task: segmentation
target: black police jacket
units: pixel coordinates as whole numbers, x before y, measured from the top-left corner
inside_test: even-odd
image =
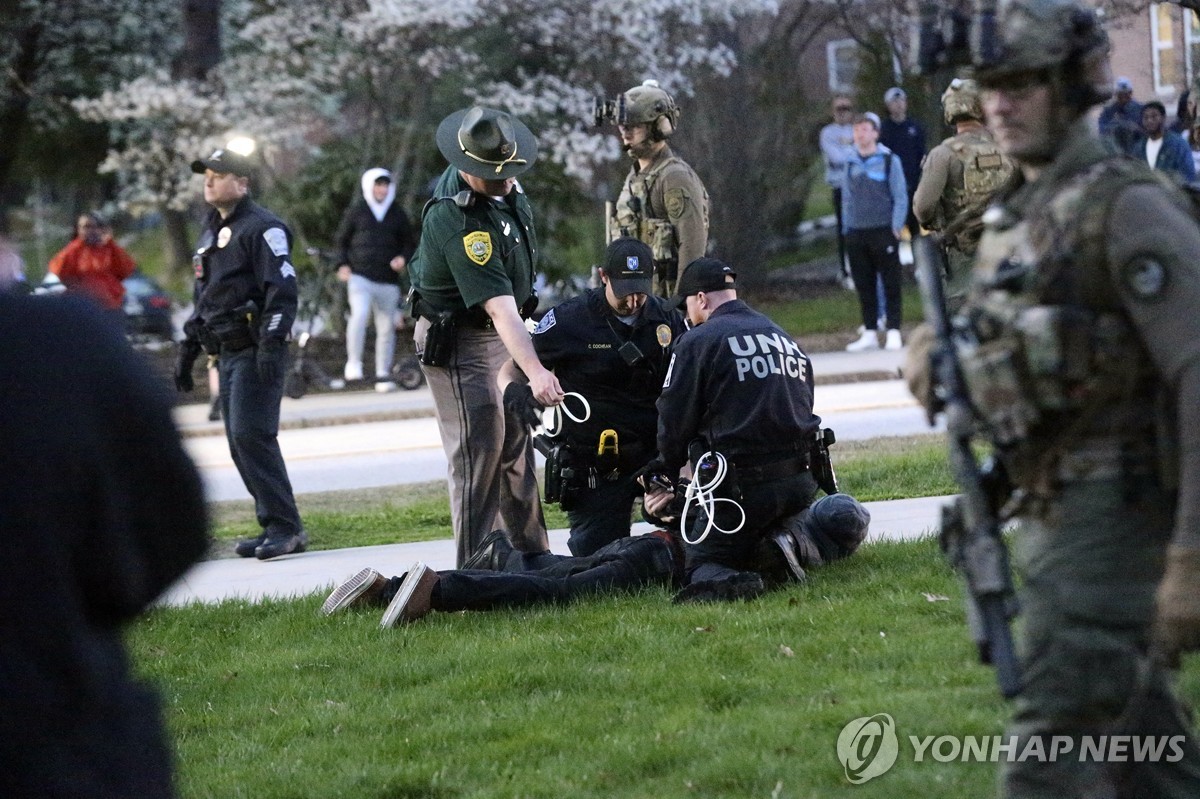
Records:
[[[661,298],[650,296],[631,326],[624,323],[610,310],[603,286],[566,301],[547,312],[533,332],[533,344],[542,364],[554,371],[565,391],[580,393],[591,406],[591,418],[580,424],[565,418],[561,439],[566,441],[574,454],[586,462],[597,450],[601,432],[609,428],[617,432],[622,468],[637,469],[653,457],[657,424],[656,402],[669,364],[673,342],[685,329],[681,313],[665,308]],[[567,398],[566,405],[579,416],[580,405],[574,398]]]
[[[274,214],[245,197],[224,220],[214,208],[208,213],[193,260],[196,275],[193,318],[208,322],[243,306],[249,301],[253,302],[259,314],[258,337],[287,339],[297,312],[297,283],[295,269],[289,259],[293,237],[285,224]]]
[[[673,475],[687,460],[689,443],[699,436],[708,447],[735,461],[770,460],[792,452],[807,453],[810,437],[820,426],[820,418],[813,414],[813,378],[811,362],[794,340],[771,320],[737,299],[718,306],[705,323],[689,331],[677,342],[658,404],[659,419],[657,439],[660,457]]]

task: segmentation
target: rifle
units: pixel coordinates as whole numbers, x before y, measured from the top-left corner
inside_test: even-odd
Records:
[[[949,461],[962,493],[942,509],[941,546],[952,566],[963,575],[968,588],[967,618],[982,663],[994,665],[1000,691],[1005,698],[1013,698],[1021,689],[1021,676],[1008,623],[1008,609],[1014,597],[1008,554],[995,508],[995,472],[981,469],[970,446],[974,430],[974,414],[965,389],[954,344],[955,332],[948,317],[942,280],[944,255],[935,237],[924,236],[914,239],[913,253],[926,321],[932,326],[937,340],[930,354],[936,394],[943,405],[949,441]]]

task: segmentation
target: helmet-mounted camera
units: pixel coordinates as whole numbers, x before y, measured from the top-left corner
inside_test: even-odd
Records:
[[[680,112],[672,97],[653,80],[646,80],[639,86],[634,87],[612,99],[596,97],[593,102],[593,125],[598,126],[609,124],[628,126],[643,124],[648,126],[652,140],[663,140],[669,138],[674,132],[679,120]]]

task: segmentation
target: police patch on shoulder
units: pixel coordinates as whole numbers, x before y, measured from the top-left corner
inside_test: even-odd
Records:
[[[287,255],[289,251],[286,232],[281,228],[271,227],[262,234],[266,242],[275,256],[283,256]]]
[[[469,259],[479,265],[484,265],[491,258],[492,246],[490,235],[485,231],[474,231],[464,236],[463,243],[465,251]]]
[[[555,326],[556,322],[554,309],[550,309],[541,319],[533,330],[533,334],[536,335],[544,332]]]
[[[1169,277],[1166,268],[1160,261],[1146,256],[1131,259],[1123,268],[1122,274],[1125,285],[1135,297],[1149,301],[1160,299],[1164,294],[1169,282]]]
[[[682,187],[667,189],[664,193],[664,203],[669,218],[674,219],[682,215],[686,207],[687,201],[687,192]]]

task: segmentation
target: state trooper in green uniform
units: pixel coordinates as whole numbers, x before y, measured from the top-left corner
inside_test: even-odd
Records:
[[[987,211],[970,293],[955,322],[959,360],[972,405],[1015,490],[1006,506],[1022,521],[1016,536],[1016,561],[1023,576],[1019,648],[1023,681],[1008,731],[1021,754],[1039,736],[1045,755],[1002,761],[1002,792],[1011,797],[1200,797],[1200,753],[1187,715],[1174,695],[1168,663],[1180,650],[1197,646],[1200,630],[1200,341],[1194,322],[1200,303],[1200,231],[1182,194],[1136,160],[1117,157],[1100,142],[1087,112],[1108,94],[1108,40],[1093,10],[1073,0],[1015,0],[1000,4],[995,47],[981,47],[974,58],[987,120],[1002,150],[1019,164],[1020,178]],[[1088,758],[1081,749],[1086,736],[1134,736],[1133,741],[1167,743],[1157,759],[1134,756],[1131,744],[1124,757]],[[1071,751],[1050,760],[1051,736],[1070,738]]]
[[[533,210],[516,177],[531,167],[537,156],[536,139],[526,126],[507,113],[474,106],[453,113],[441,122],[435,139],[450,165],[437,182],[432,199],[425,205],[419,247],[410,266],[412,313],[420,318],[413,331],[416,348],[433,395],[440,432],[447,458],[452,521],[457,545],[457,561],[460,566],[492,529],[505,528],[519,550],[537,552],[549,549],[538,495],[531,438],[524,422],[506,414],[496,379],[501,366],[511,357],[528,377],[535,398],[544,406],[560,404],[563,394],[557,378],[539,362],[523,320],[537,307],[533,286],[538,254]]]
[[[680,112],[672,97],[651,80],[625,92],[616,104],[615,121],[624,147],[634,162],[615,206],[615,216],[608,221],[609,242],[623,236],[638,238],[651,247],[655,261],[654,294],[668,298],[674,294],[675,284],[687,265],[706,254],[709,228],[709,199],[705,187],[691,166],[673,153],[667,142],[679,123]]]
[[[974,80],[954,78],[941,97],[945,121],[956,128],[955,135],[946,139],[928,153],[922,163],[921,176],[913,197],[914,213],[924,227],[940,233],[948,264],[948,294],[953,298],[960,298],[969,283],[971,267],[982,231],[982,215],[990,200],[1012,177],[1016,165],[999,148],[992,134],[983,124],[983,112],[977,84]]]

